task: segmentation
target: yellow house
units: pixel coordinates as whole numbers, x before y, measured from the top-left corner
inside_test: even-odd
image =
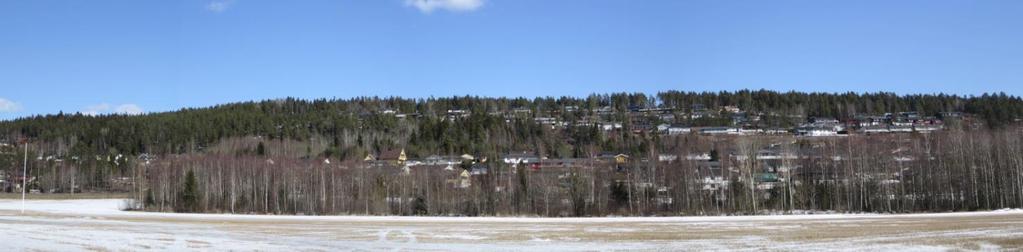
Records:
[[[460,174],[459,184],[458,187],[461,188],[467,188],[471,186],[471,183],[470,174],[468,170],[463,170]]]
[[[624,154],[619,154],[615,156],[614,155],[616,163],[621,164],[626,163],[628,160],[629,156]]]
[[[392,162],[396,165],[404,164],[407,159],[406,153],[403,148],[398,150],[390,150],[380,153],[379,160],[384,161],[388,161]]]

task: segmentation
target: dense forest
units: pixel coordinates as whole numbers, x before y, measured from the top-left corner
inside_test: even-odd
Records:
[[[343,100],[335,99],[302,100],[290,98],[257,102],[246,102],[138,116],[118,115],[89,116],[78,113],[35,116],[0,122],[0,141],[12,143],[23,137],[54,145],[45,152],[63,155],[113,154],[137,155],[142,153],[159,154],[179,154],[200,151],[226,138],[244,136],[263,136],[269,139],[287,139],[306,141],[312,138],[328,142],[331,147],[326,154],[340,155],[343,159],[351,154],[406,145],[415,150],[458,153],[483,151],[479,143],[501,141],[494,144],[503,149],[536,145],[545,138],[529,119],[537,117],[555,117],[569,121],[594,115],[598,109],[609,108],[618,113],[620,122],[632,108],[670,108],[682,113],[691,112],[696,106],[714,110],[726,106],[736,106],[743,110],[770,115],[824,116],[843,119],[862,114],[876,114],[912,111],[930,115],[946,112],[962,112],[976,115],[994,129],[1023,118],[1023,99],[1002,93],[968,97],[953,95],[898,95],[891,93],[809,93],[741,90],[734,92],[689,92],[669,91],[651,95],[639,93],[594,94],[584,98],[569,97],[509,98],[461,97],[419,99],[364,97]],[[492,115],[524,108],[533,115],[513,124],[506,124],[503,117]],[[443,120],[448,110],[467,110],[473,116],[464,120]],[[415,116],[418,120],[399,120],[384,110]]]
[[[1023,99],[1001,93],[978,96],[936,95],[898,95],[890,93],[811,93],[740,90],[735,92],[683,92],[595,94],[587,97],[492,98],[478,97],[417,98],[285,99],[238,103],[141,115],[43,115],[0,122],[0,174],[2,191],[15,192],[23,153],[19,140],[28,139],[30,162],[29,188],[40,192],[115,191],[133,192],[141,208],[157,211],[184,211],[298,214],[507,215],[576,216],[631,215],[740,214],[795,210],[827,210],[861,212],[898,212],[990,209],[1023,206],[1023,161],[1021,154]],[[759,127],[792,127],[814,116],[845,120],[864,115],[911,112],[939,118],[950,113],[964,114],[970,127],[950,127],[940,132],[817,138],[777,135],[740,136],[666,135],[633,129],[640,125],[675,124],[695,126],[726,126],[734,123],[726,107],[760,117]],[[382,163],[367,157],[401,149],[410,161],[442,156],[447,164]],[[537,157],[527,165],[500,161],[513,153]],[[696,117],[704,111],[711,111],[710,117]],[[613,160],[612,155],[621,155],[628,160]]]

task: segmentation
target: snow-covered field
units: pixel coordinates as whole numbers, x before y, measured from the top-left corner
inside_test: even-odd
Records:
[[[273,216],[153,213],[120,211],[123,200],[101,199],[97,200],[36,200],[27,202],[25,215],[20,213],[21,202],[17,200],[0,200],[0,248],[13,250],[74,251],[83,250],[114,251],[165,250],[250,250],[273,251],[313,250],[322,251],[357,250],[509,251],[700,250],[800,250],[811,251],[834,250],[872,251],[883,250],[906,251],[960,250],[990,251],[1023,249],[1023,211],[1015,210],[963,213],[888,215],[867,214],[791,215],[741,217],[650,217],[628,218],[404,217],[346,216]]]

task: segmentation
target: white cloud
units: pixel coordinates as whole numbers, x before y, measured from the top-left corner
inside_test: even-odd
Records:
[[[11,112],[17,112],[21,110],[21,105],[16,102],[4,98],[0,98],[0,113]]]
[[[215,0],[210,2],[206,5],[206,9],[209,11],[218,13],[226,11],[235,2],[232,0]]]
[[[430,13],[437,9],[460,12],[473,11],[483,6],[485,0],[405,0],[405,5],[417,8],[424,13]]]
[[[0,98],[0,112],[13,112],[20,111],[22,107],[18,103],[8,100],[4,98]]]
[[[138,115],[143,113],[143,109],[139,106],[135,104],[122,104],[115,109],[114,112],[118,114],[134,115]]]
[[[93,105],[88,106],[79,112],[85,115],[92,116],[96,116],[104,114],[114,114],[137,115],[141,114],[145,111],[141,107],[135,104],[123,104],[115,106],[111,105],[107,103],[103,103],[99,104]]]

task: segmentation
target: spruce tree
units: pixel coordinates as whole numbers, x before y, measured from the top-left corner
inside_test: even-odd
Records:
[[[265,154],[265,147],[263,142],[259,142],[256,149],[257,155],[262,156],[266,155]]]
[[[185,181],[180,199],[181,201],[178,212],[197,212],[198,208],[198,195],[195,175],[193,170],[189,170],[186,175]]]

